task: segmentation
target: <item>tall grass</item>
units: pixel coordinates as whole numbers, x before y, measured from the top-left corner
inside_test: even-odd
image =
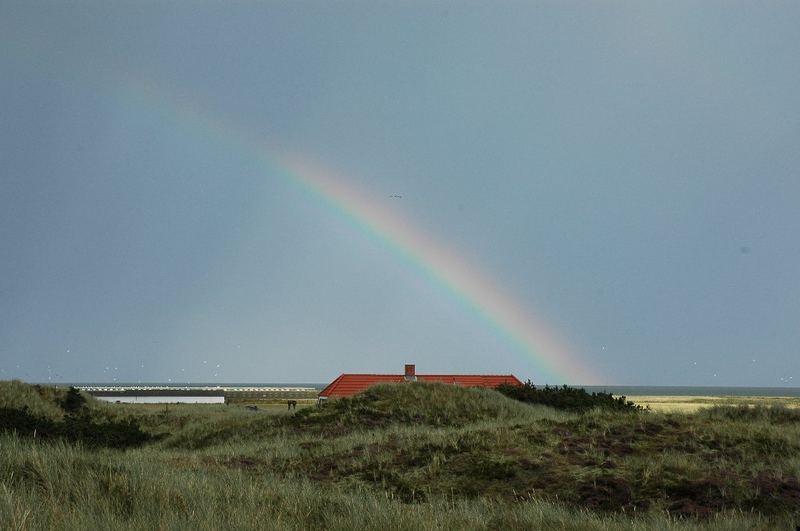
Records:
[[[79,442],[43,441],[10,433],[0,434],[0,523],[10,529],[378,529],[793,529],[800,521],[800,457],[800,425],[780,411],[714,410],[686,416],[645,412],[634,414],[595,410],[580,414],[517,403],[495,392],[440,385],[416,384],[373,388],[361,396],[295,414],[246,410],[235,406],[197,405],[151,407],[89,403],[90,410],[115,418],[135,418],[145,430],[160,437],[142,447],[128,450],[92,449]],[[48,400],[59,401],[61,390],[49,395],[18,383],[1,389],[13,389],[15,405],[29,398],[45,411]]]
[[[200,470],[181,466],[176,455],[160,455],[151,449],[122,452],[110,451],[90,452],[78,446],[61,443],[41,445],[7,435],[0,438],[0,520],[10,529],[351,529],[552,529],[573,530],[672,529],[772,529],[775,524],[791,524],[788,519],[782,522],[755,515],[732,512],[720,514],[709,521],[688,521],[661,514],[629,515],[601,515],[535,499],[512,503],[487,500],[440,499],[424,504],[407,504],[369,490],[323,486],[308,480],[249,475],[240,469]]]
[[[64,412],[57,403],[66,395],[66,388],[57,388],[52,386],[30,385],[17,380],[10,381],[0,381],[0,408],[25,409],[35,416],[44,417],[55,420],[62,419]]]
[[[699,416],[713,420],[727,420],[750,423],[759,421],[772,424],[800,424],[800,409],[794,408],[789,408],[780,404],[766,406],[762,405],[751,406],[745,405],[724,405],[712,407],[700,412]]]

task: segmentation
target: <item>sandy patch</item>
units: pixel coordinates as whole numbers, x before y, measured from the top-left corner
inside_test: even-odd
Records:
[[[628,400],[656,411],[690,413],[703,408],[721,405],[782,405],[786,407],[796,408],[800,407],[800,398],[794,397],[751,397],[729,396],[641,396],[627,396]]]

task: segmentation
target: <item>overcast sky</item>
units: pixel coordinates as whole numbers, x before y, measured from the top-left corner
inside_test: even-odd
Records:
[[[274,158],[284,149],[330,171],[405,220],[512,296],[606,384],[795,386],[800,379],[800,4],[793,2],[162,2],[4,2],[0,10],[0,379],[78,381],[325,382],[343,372],[401,372],[403,362],[416,362],[419,373],[513,373],[523,379],[580,384],[570,371],[552,372],[539,356],[510,339],[406,255],[269,164],[254,145],[268,146]]]

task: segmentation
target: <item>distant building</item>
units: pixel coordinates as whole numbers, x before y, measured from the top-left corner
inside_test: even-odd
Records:
[[[395,383],[419,381],[428,382],[435,382],[472,387],[494,388],[502,384],[515,385],[524,385],[521,381],[513,375],[461,375],[457,374],[443,375],[416,375],[414,364],[406,364],[404,374],[342,374],[322,390],[318,395],[321,400],[332,398],[349,397],[363,391],[372,385],[382,383]]]

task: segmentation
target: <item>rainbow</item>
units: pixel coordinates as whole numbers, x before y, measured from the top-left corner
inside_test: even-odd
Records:
[[[363,191],[351,186],[347,180],[305,159],[291,159],[283,156],[281,163],[285,174],[299,182],[309,191],[356,223],[365,231],[409,260],[434,284],[442,288],[463,305],[479,316],[497,332],[517,348],[531,357],[553,378],[586,384],[598,381],[598,374],[579,361],[563,343],[558,340],[541,319],[536,318],[517,301],[504,291],[487,276],[428,234]]]
[[[551,331],[551,327],[503,289],[487,275],[419,227],[387,206],[385,198],[381,201],[330,170],[312,161],[310,157],[290,154],[284,149],[267,146],[252,138],[243,128],[214,116],[209,109],[198,102],[176,96],[159,85],[144,79],[126,76],[124,86],[132,99],[146,99],[148,107],[155,108],[180,124],[199,130],[247,156],[254,157],[272,172],[279,172],[348,220],[359,229],[409,261],[433,284],[441,288],[529,359],[541,373],[535,380],[556,383],[567,382],[585,384],[600,383],[606,379],[576,355]]]
[[[498,285],[488,276],[429,234],[386,206],[386,201],[380,201],[352,185],[350,181],[312,162],[310,158],[286,154],[286,150],[263,145],[236,123],[228,122],[213,114],[207,106],[175,91],[168,90],[164,84],[112,69],[92,81],[112,86],[115,94],[122,94],[123,103],[145,106],[193,132],[200,132],[247,157],[254,157],[272,172],[278,172],[297,184],[347,219],[355,226],[409,261],[433,284],[441,288],[490,327],[531,361],[543,374],[537,375],[536,380],[541,381],[546,378],[553,383],[568,382],[588,384],[606,380],[578,357],[551,331],[551,327]],[[74,77],[77,70],[51,65],[65,75]],[[39,64],[50,62],[50,54],[43,53],[37,59]],[[31,53],[32,49],[17,49],[23,56]]]

